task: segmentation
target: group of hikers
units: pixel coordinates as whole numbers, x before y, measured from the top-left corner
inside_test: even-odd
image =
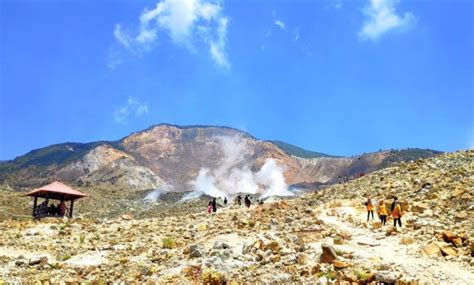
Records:
[[[207,208],[207,212],[209,213],[213,213],[217,212],[217,199],[215,196],[213,199],[209,201]],[[249,193],[244,198],[244,204],[246,208],[250,208],[252,204],[252,201]],[[242,206],[242,195],[239,194],[235,199],[235,204],[239,206]],[[228,203],[228,201],[227,197],[222,198],[219,198],[223,200],[223,203],[225,207]],[[263,204],[263,200],[261,199],[257,199],[257,203],[259,204]]]
[[[52,216],[63,216],[66,214],[67,208],[65,203],[62,199],[61,201],[56,207],[56,205],[52,203],[52,204],[48,206],[49,202],[49,199],[46,199],[44,202],[39,205],[38,204],[38,209],[44,209],[42,214],[46,214]]]
[[[390,208],[390,213],[394,221],[394,227],[398,227],[396,226],[402,227],[401,216],[402,218],[402,211],[401,204],[395,196]],[[380,219],[382,226],[386,225],[387,217],[389,213],[386,208],[385,203],[383,199],[378,202],[377,213]],[[367,211],[367,223],[370,219],[371,216],[374,221],[374,206],[372,201],[369,196],[365,204]],[[207,213],[213,213],[217,212],[217,200],[215,196],[213,199],[209,201],[207,208]],[[248,193],[244,198],[244,203],[245,207],[250,208],[252,203],[251,198]],[[238,206],[242,206],[242,197],[240,194],[236,196],[235,202]],[[223,197],[223,203],[225,207],[228,203],[227,197]],[[258,204],[263,204],[263,200],[257,200]]]
[[[402,228],[401,218],[402,214],[402,210],[401,205],[397,198],[395,196],[390,209],[390,213],[394,221],[394,227],[398,226]],[[381,221],[381,225],[383,226],[385,225],[388,214],[385,204],[384,200],[382,199],[378,202],[377,213]],[[369,196],[365,204],[367,211],[367,223],[369,220],[371,215],[373,221],[374,219],[374,207],[372,201]]]

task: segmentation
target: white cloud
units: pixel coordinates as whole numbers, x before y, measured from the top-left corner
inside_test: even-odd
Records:
[[[157,37],[157,33],[156,29],[142,29],[136,38],[136,41],[141,44],[145,45],[149,43],[153,43],[156,39]]]
[[[280,20],[275,20],[274,24],[280,28],[281,29],[285,29],[285,23]]]
[[[399,2],[398,0],[371,0],[364,9],[363,12],[366,18],[362,29],[359,33],[359,36],[363,39],[368,39],[375,40],[387,32],[394,29],[406,27],[413,22],[414,18],[413,14],[409,12],[404,13],[403,16],[396,14],[396,7]]]
[[[113,34],[117,41],[123,45],[127,48],[129,48],[132,41],[131,37],[125,32],[122,29],[120,25],[121,24],[116,24],[115,27]]]
[[[215,2],[212,0],[163,0],[158,2],[154,9],[145,9],[140,16],[139,20],[140,24],[138,29],[134,32],[126,33],[118,23],[114,31],[114,35],[118,42],[128,49],[134,52],[138,51],[149,50],[156,41],[161,32],[167,33],[173,42],[194,52],[201,46],[207,47],[211,56],[218,65],[224,67],[229,67],[229,63],[225,52],[228,21],[226,17],[222,15],[222,8],[219,2]]]
[[[148,105],[135,98],[129,97],[126,103],[120,106],[116,107],[113,114],[114,120],[118,123],[124,123],[132,116],[136,117],[140,117],[148,113],[149,111]]]
[[[227,22],[228,22],[226,18],[221,18],[220,21],[218,29],[218,35],[217,40],[213,41],[210,42],[210,46],[211,54],[215,61],[221,66],[225,67],[229,67],[229,64],[225,55],[226,34],[227,30]]]

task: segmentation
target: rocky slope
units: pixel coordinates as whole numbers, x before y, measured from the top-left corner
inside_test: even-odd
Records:
[[[348,183],[335,185],[320,191],[302,195],[289,200],[268,200],[263,204],[246,209],[235,205],[220,208],[216,214],[205,214],[206,200],[201,203],[202,212],[176,215],[170,213],[165,217],[155,218],[157,204],[146,209],[150,217],[136,220],[139,208],[117,219],[104,219],[44,220],[37,222],[7,219],[0,222],[0,280],[11,282],[39,280],[53,282],[64,281],[69,282],[92,281],[100,282],[123,281],[220,284],[225,281],[234,284],[245,282],[285,283],[306,282],[321,284],[380,284],[470,284],[474,283],[474,203],[474,150],[443,154],[434,158],[399,164],[364,176]],[[403,205],[402,229],[393,229],[391,218],[383,228],[378,221],[367,222],[363,203],[367,196],[371,196],[375,204],[382,199],[389,202],[395,194]],[[176,204],[180,209],[186,208],[189,204]]]
[[[244,132],[226,127],[202,126],[184,127],[162,124],[134,133],[116,142],[96,142],[87,144],[69,143],[60,144],[36,150],[10,161],[0,163],[0,184],[5,184],[17,190],[36,187],[58,179],[77,186],[93,186],[126,190],[143,190],[159,188],[180,192],[192,190],[190,184],[197,176],[201,168],[214,169],[218,168],[229,154],[236,150],[225,150],[227,144],[223,138],[237,139],[236,145],[240,147],[238,156],[242,158],[235,167],[240,167],[244,164],[249,166],[252,171],[257,172],[268,158],[272,158],[285,169],[284,176],[287,184],[310,183],[328,183],[337,182],[339,176],[356,176],[362,172],[367,173],[388,165],[399,160],[409,160],[438,154],[437,152],[426,150],[404,150],[399,152],[385,151],[353,157],[332,157],[319,153],[309,152],[287,144],[259,140]],[[311,158],[302,158],[295,155],[302,155]]]

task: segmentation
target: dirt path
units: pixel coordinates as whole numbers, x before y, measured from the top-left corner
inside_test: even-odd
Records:
[[[353,252],[354,260],[367,260],[367,265],[372,264],[376,261],[391,271],[403,272],[403,276],[412,279],[436,280],[442,284],[474,284],[474,272],[473,268],[457,262],[431,259],[421,256],[420,250],[422,245],[416,242],[416,236],[413,243],[406,245],[400,243],[401,238],[410,234],[408,228],[402,228],[396,236],[385,236],[385,230],[392,225],[385,225],[385,228],[374,230],[368,228],[364,225],[365,213],[358,210],[352,207],[340,207],[336,208],[323,210],[322,214],[319,217],[325,224],[350,233],[353,239],[347,241],[342,245],[336,245],[335,248],[348,252]],[[352,216],[353,222],[349,222],[348,216]],[[359,222],[363,224],[358,226]]]

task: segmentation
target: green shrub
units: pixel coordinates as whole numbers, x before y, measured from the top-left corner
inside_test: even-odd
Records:
[[[163,248],[172,249],[176,247],[176,245],[175,241],[171,238],[169,237],[165,237],[167,238],[163,238],[162,243],[163,241]]]
[[[354,275],[359,279],[357,280],[363,281],[367,281],[368,277],[368,274],[367,273],[362,271],[354,270]]]
[[[318,275],[320,277],[326,277],[328,279],[332,280],[336,279],[337,275],[335,271],[330,270],[327,272],[319,272]]]
[[[337,249],[335,251],[338,256],[343,256],[345,253],[343,250]]]
[[[58,228],[62,231],[64,231],[66,228],[72,226],[68,223],[70,222],[67,222],[63,224]]]
[[[57,260],[60,261],[66,261],[70,259],[71,257],[72,256],[66,253],[63,254],[58,254],[56,257]]]
[[[336,278],[337,276],[335,271],[329,271],[326,275],[327,278],[331,280],[337,279]]]

